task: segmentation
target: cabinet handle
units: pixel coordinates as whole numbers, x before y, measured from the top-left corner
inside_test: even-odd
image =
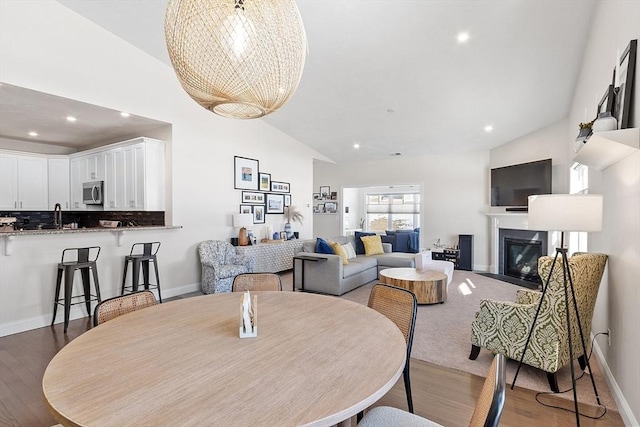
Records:
[[[14,208],[17,208],[17,201],[14,201]]]
[[[21,210],[22,209],[23,203],[21,200],[20,205]]]
[[[69,206],[69,202],[66,202],[66,207],[68,210]]]

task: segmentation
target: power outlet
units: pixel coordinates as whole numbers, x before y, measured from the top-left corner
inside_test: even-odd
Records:
[[[611,332],[609,328],[607,330],[607,334],[608,346],[611,346]]]

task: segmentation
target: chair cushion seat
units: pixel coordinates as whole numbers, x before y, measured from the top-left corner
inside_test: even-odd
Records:
[[[363,418],[357,425],[359,427],[374,427],[391,426],[414,427],[443,427],[439,424],[414,414],[393,407],[379,406],[380,407],[375,407],[368,411]]]

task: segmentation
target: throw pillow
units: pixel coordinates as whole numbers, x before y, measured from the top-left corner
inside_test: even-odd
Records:
[[[366,236],[361,238],[365,249],[365,255],[368,256],[382,254],[384,253],[380,236],[375,235],[373,236]]]
[[[317,238],[316,244],[316,248],[315,252],[317,253],[324,254],[334,254],[334,252],[332,248],[329,243],[325,240],[321,238]]]
[[[352,245],[351,242],[348,242],[347,244],[341,245],[346,253],[348,259],[356,258],[356,255],[355,250]]]
[[[355,243],[356,245],[355,250],[356,254],[365,254],[365,251],[364,246],[361,240],[361,237],[366,236],[372,236],[376,235],[375,233],[361,232],[357,232],[356,230],[355,235]]]
[[[346,253],[343,248],[339,243],[335,242],[329,242],[329,243],[335,254],[341,256],[343,265],[347,265],[348,263],[348,258]]]

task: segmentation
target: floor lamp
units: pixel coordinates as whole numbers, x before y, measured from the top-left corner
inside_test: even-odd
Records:
[[[583,354],[590,373],[591,369],[587,355],[584,335],[576,301],[576,297],[567,256],[567,250],[564,246],[565,231],[587,232],[600,231],[602,227],[602,195],[580,195],[552,194],[550,195],[536,195],[528,197],[528,230],[553,231],[561,231],[560,247],[556,248],[556,253],[537,308],[511,388],[513,388],[524,359],[553,271],[558,261],[563,264],[564,293],[566,316],[566,323],[569,345],[570,365],[576,421],[576,425],[580,426],[574,364],[574,357],[570,319],[570,295],[579,331]],[[600,400],[593,377],[590,375],[596,400],[600,405]]]

